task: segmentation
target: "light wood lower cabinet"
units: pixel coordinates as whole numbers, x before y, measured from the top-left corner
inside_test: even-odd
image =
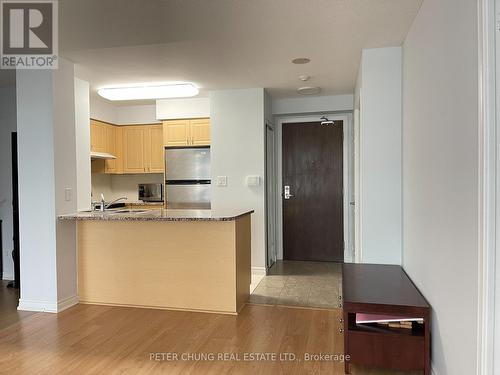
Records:
[[[163,142],[164,146],[201,146],[210,145],[211,139],[211,130],[210,119],[206,118],[201,119],[169,120],[163,121]]]
[[[145,307],[149,308],[172,309],[237,314],[248,300],[251,278],[251,219],[249,214],[233,220],[224,221],[78,221],[78,288],[80,303]]]

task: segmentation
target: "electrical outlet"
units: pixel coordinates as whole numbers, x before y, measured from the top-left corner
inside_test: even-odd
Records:
[[[222,187],[228,186],[227,185],[227,176],[217,176],[216,181],[216,185]]]

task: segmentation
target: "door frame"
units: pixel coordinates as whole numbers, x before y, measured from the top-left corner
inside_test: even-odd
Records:
[[[277,182],[276,175],[272,181],[267,178],[269,170],[268,169],[271,163],[274,172],[277,172],[276,161],[277,156],[276,143],[276,128],[273,124],[266,121],[265,128],[265,137],[264,141],[265,147],[265,199],[265,226],[266,240],[265,265],[266,271],[278,260],[277,241],[277,209],[276,194]],[[273,135],[272,143],[272,149],[268,149],[268,131],[271,131]],[[273,260],[272,264],[269,264],[270,252]],[[269,247],[270,241],[273,245],[273,249]]]
[[[354,228],[349,221],[350,203],[353,199],[354,186],[350,177],[354,172],[354,166],[350,158],[353,146],[353,119],[352,112],[341,113],[335,112],[323,112],[315,114],[299,115],[281,116],[276,119],[276,140],[277,178],[276,200],[277,206],[277,221],[276,225],[277,241],[277,260],[283,260],[283,210],[282,193],[283,189],[282,166],[282,127],[283,123],[319,122],[321,116],[327,116],[329,120],[336,121],[343,121],[343,188],[344,192],[343,197],[344,235],[345,246],[344,253],[344,262],[353,262],[355,256],[354,241],[351,241],[351,234]]]
[[[478,190],[479,194],[478,205],[478,288],[477,351],[477,375],[499,374],[500,370],[500,363],[495,357],[495,353],[500,346],[500,263],[500,194],[500,163],[498,159],[500,152],[500,133],[497,129],[497,118],[500,118],[500,97],[496,95],[496,89],[500,81],[500,42],[498,26],[500,22],[500,16],[496,15],[496,7],[500,8],[500,0],[478,0],[478,116]]]

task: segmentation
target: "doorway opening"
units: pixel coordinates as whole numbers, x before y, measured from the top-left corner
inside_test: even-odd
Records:
[[[13,234],[13,242],[12,257],[14,264],[14,280],[1,280],[0,289],[0,330],[9,326],[15,323],[24,317],[33,314],[30,312],[21,312],[17,310],[20,296],[20,285],[19,232],[19,207],[17,151],[17,132],[12,132],[11,137],[12,193],[12,212]],[[1,235],[0,238],[1,243]]]
[[[266,133],[266,190],[267,236],[266,275],[257,286],[250,297],[250,303],[340,309],[342,288],[341,263],[345,261],[349,262],[354,259],[354,151],[352,113],[342,114],[326,114],[327,120],[320,118],[325,115],[280,118],[275,127],[268,127]]]
[[[334,261],[354,262],[355,256],[355,186],[354,124],[352,112],[346,113],[324,113],[313,115],[286,117],[279,118],[275,127],[276,169],[277,182],[276,187],[276,233],[277,261],[287,260],[285,246],[286,226],[286,204],[293,210],[288,214],[298,216],[294,208],[301,203],[297,199],[313,201],[310,205],[305,204],[302,210],[307,210],[305,215],[317,217],[326,211],[323,206],[330,207],[330,210],[336,209],[335,222],[331,219],[328,225],[322,226],[323,232],[310,228],[311,232],[323,237],[315,241],[330,241],[334,238],[329,233],[336,224],[336,244],[337,248],[324,250],[330,259],[309,257],[297,259],[315,261],[332,261],[332,252],[336,254]],[[303,129],[296,130],[298,140],[292,141],[292,149],[298,148],[299,157],[291,157],[296,159],[301,157],[306,160],[298,161],[310,169],[324,168],[325,174],[333,174],[333,176],[320,176],[324,184],[337,184],[330,190],[336,190],[337,197],[324,186],[315,186],[314,182],[307,182],[311,190],[303,193],[300,187],[294,187],[285,183],[286,166],[284,145],[286,141],[285,128],[289,126],[293,129],[296,124]],[[317,136],[313,130],[309,131],[308,127],[316,127],[316,133],[327,140],[330,136],[330,141],[313,139]],[[295,196],[285,199],[285,186],[290,186],[289,194]],[[291,174],[297,175],[302,173],[292,165]],[[317,158],[329,158],[331,166],[327,164]],[[307,136],[301,132],[310,133],[311,140],[302,140]],[[341,202],[339,207],[338,191],[340,191]],[[299,196],[292,190],[299,188]],[[321,120],[324,116],[328,118],[328,122]],[[318,148],[309,152],[308,148]],[[309,175],[313,175],[317,172],[313,170]],[[339,247],[344,249],[340,255]],[[340,234],[338,222],[342,223],[340,227]],[[299,141],[303,146],[297,145]],[[339,238],[343,237],[341,244]],[[323,224],[319,222],[318,227]]]

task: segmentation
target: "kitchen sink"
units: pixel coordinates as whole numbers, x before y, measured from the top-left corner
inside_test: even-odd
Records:
[[[149,210],[133,209],[119,209],[121,210],[117,210],[109,211],[109,214],[136,214],[147,213],[148,211]]]

